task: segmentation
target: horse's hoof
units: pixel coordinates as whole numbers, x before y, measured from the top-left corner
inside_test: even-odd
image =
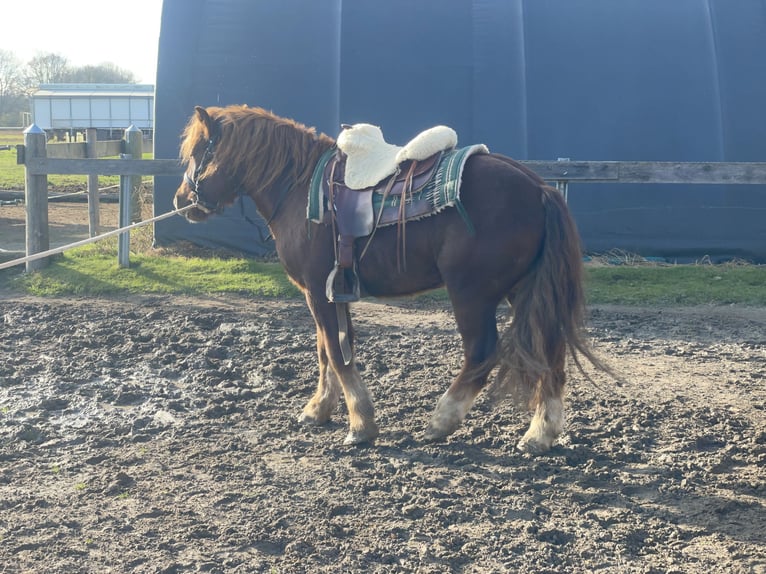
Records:
[[[325,424],[329,419],[325,420],[321,420],[314,416],[304,412],[299,415],[298,420],[299,423],[310,426],[319,426]]]
[[[534,455],[540,455],[550,450],[553,441],[545,442],[526,437],[521,439],[517,445],[517,449],[522,452]]]
[[[462,418],[455,416],[440,416],[435,413],[424,432],[424,439],[427,441],[439,441],[444,439],[459,429],[462,423]]]
[[[431,425],[429,425],[426,429],[423,434],[423,439],[427,442],[436,442],[441,441],[452,433],[441,429],[439,429]]]
[[[471,405],[471,400],[456,401],[448,392],[439,399],[424,434],[425,441],[437,441],[441,440],[455,432],[462,424],[465,416]]]
[[[373,444],[378,435],[378,429],[373,429],[375,430],[349,431],[344,440],[344,445],[349,446],[369,444]]]

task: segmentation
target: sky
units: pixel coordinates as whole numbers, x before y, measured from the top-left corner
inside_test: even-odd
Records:
[[[158,41],[160,30],[162,0],[130,0],[124,3],[113,0],[12,0],[12,6],[5,7],[3,28],[0,34],[0,49],[12,52],[24,64],[39,53],[55,53],[65,57],[72,66],[94,65],[109,62],[122,69],[132,72],[139,83],[155,84]],[[135,35],[140,41],[127,40]],[[18,16],[12,17],[17,10]]]

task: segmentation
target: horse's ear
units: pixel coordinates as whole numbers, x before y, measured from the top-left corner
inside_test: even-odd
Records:
[[[208,138],[212,134],[214,122],[210,117],[206,109],[200,106],[196,106],[194,108],[199,120],[205,125],[208,133]]]

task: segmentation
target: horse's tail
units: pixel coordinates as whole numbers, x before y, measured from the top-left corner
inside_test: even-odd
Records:
[[[511,393],[518,400],[526,400],[532,405],[553,396],[560,396],[564,382],[562,369],[568,352],[580,371],[584,373],[580,358],[584,357],[597,368],[611,373],[609,368],[596,357],[590,348],[584,333],[585,313],[585,299],[583,287],[583,266],[580,239],[576,226],[562,195],[552,187],[544,185],[542,199],[545,215],[545,226],[543,244],[533,269],[514,288],[509,298],[512,306],[513,319],[498,343],[498,373],[494,391],[502,394]]]

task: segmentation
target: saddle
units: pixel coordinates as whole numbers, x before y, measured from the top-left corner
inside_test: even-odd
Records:
[[[395,224],[399,226],[397,253],[398,261],[403,261],[405,224],[408,219],[421,218],[434,212],[430,201],[416,197],[433,178],[439,166],[443,151],[453,149],[458,139],[453,129],[441,126],[424,131],[402,148],[385,142],[379,128],[365,123],[344,129],[337,141],[337,148],[325,165],[321,177],[322,193],[331,208],[324,214],[331,219],[336,239],[335,250],[336,263],[327,280],[326,291],[329,302],[348,303],[359,299],[360,291],[354,249],[355,239],[369,236],[368,246],[377,227]]]
[[[345,173],[345,182],[349,188],[360,190],[373,186],[396,172],[401,164],[408,160],[422,161],[441,151],[454,148],[457,144],[457,133],[447,126],[436,126],[422,132],[402,147],[390,144],[385,141],[380,127],[369,124],[356,124],[352,126],[344,125],[337,139],[337,147],[348,158]]]
[[[348,335],[347,304],[360,299],[360,287],[354,245],[358,238],[369,237],[359,259],[363,257],[378,227],[397,224],[397,265],[406,269],[405,252],[405,222],[435,214],[453,206],[464,220],[469,234],[473,235],[475,230],[460,200],[462,172],[468,158],[475,154],[487,154],[490,150],[482,143],[455,150],[457,136],[453,130],[440,126],[424,131],[402,148],[385,143],[379,128],[365,124],[344,128],[337,141],[337,146],[327,150],[318,161],[314,169],[308,191],[307,218],[310,222],[333,226],[335,264],[326,281],[326,295],[329,302],[335,303],[338,326],[338,339],[344,363],[349,365],[353,356]]]

